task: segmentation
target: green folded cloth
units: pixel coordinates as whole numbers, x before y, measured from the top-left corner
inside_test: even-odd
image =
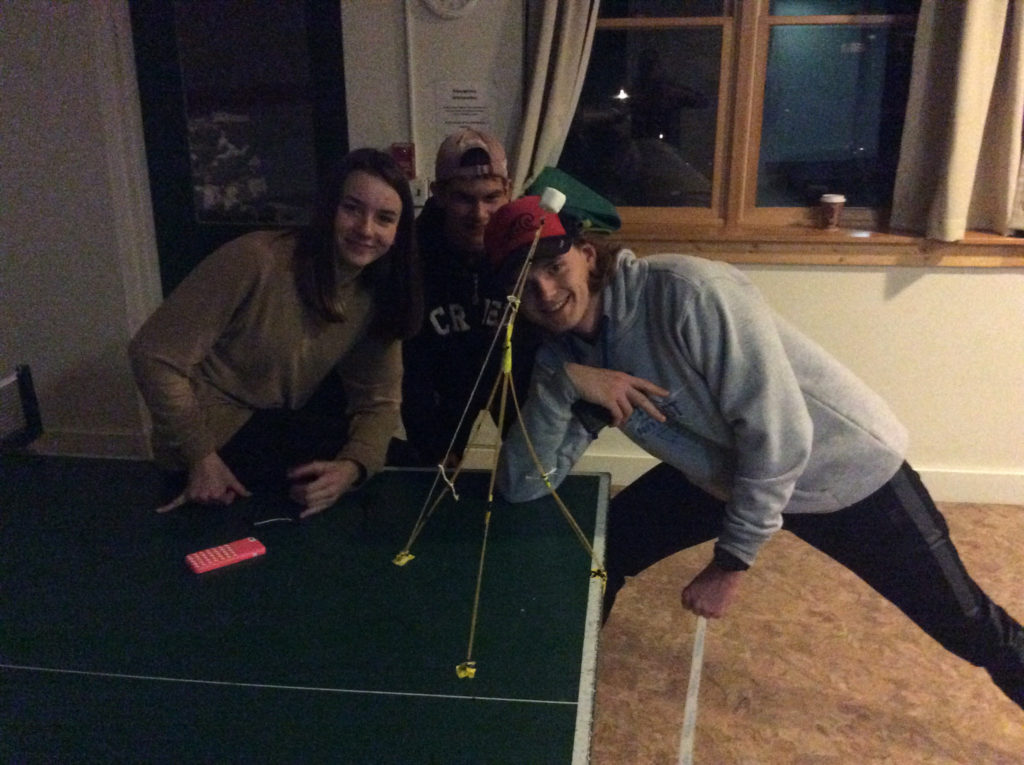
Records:
[[[555,188],[567,197],[561,212],[577,219],[582,225],[583,231],[610,232],[618,230],[622,223],[614,205],[602,196],[560,169],[546,166],[525,190],[524,195],[541,195],[546,187]]]

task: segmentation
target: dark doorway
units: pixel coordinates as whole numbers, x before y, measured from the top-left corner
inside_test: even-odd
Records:
[[[130,9],[163,292],[166,296],[204,256],[225,242],[254,229],[298,226],[306,221],[319,179],[348,151],[339,1],[331,0],[131,0]]]

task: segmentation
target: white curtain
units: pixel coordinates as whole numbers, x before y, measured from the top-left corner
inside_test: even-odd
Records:
[[[589,58],[598,15],[598,0],[544,0],[532,6],[541,12],[535,44],[531,57],[533,65],[516,156],[513,191],[517,195],[546,166],[555,166],[560,155],[578,102]]]
[[[1024,0],[923,0],[917,28],[911,82],[893,200],[891,228],[919,232],[932,239],[951,241],[963,239],[966,229],[983,229],[1006,235],[1012,227],[1024,225],[1024,216],[1013,211],[1024,202],[1017,188],[1022,169],[1021,143],[1024,124]]]

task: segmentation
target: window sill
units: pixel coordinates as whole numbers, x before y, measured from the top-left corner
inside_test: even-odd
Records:
[[[730,227],[711,225],[674,226],[671,232],[659,231],[657,226],[624,222],[623,228],[613,236],[642,255],[664,252],[689,253],[716,260],[748,264],[939,267],[974,268],[1010,268],[1024,266],[1024,238],[1005,237],[982,232],[969,232],[963,241],[947,243],[916,236],[849,228],[827,231],[805,223],[782,226],[742,226]]]

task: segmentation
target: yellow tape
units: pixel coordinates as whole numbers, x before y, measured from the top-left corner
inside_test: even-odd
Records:
[[[456,674],[461,679],[471,679],[475,677],[476,669],[476,662],[471,661],[469,662],[460,663],[456,668]]]
[[[416,557],[407,550],[403,550],[394,557],[392,561],[395,566],[404,566]]]
[[[511,374],[512,368],[512,345],[511,347],[514,319],[509,321],[506,328],[506,338],[504,346],[503,361],[502,369],[505,375]]]

